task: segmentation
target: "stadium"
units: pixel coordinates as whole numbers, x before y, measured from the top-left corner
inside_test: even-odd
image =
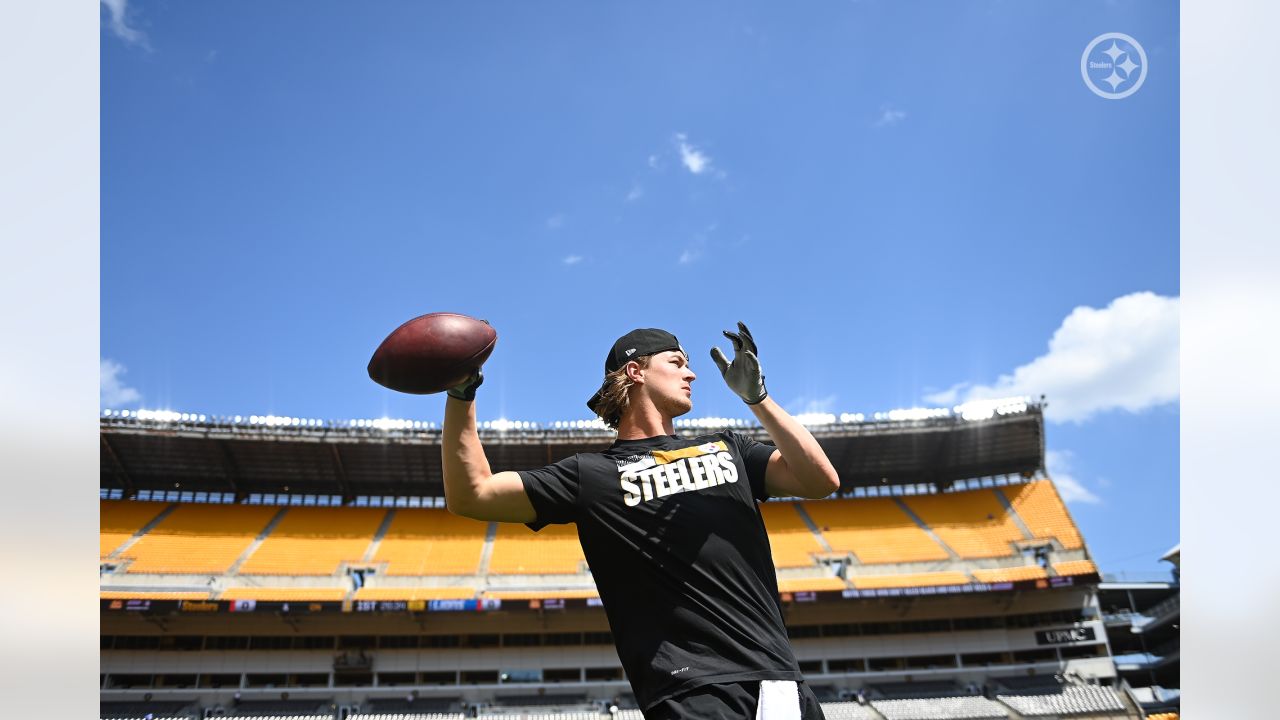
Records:
[[[521,525],[468,520],[444,509],[439,426],[428,422],[384,419],[339,421],[269,416],[217,417],[160,411],[105,411],[100,421],[101,718],[181,718],[226,717],[392,720],[487,718],[570,720],[640,718],[573,526],[552,526],[536,534]],[[1176,571],[1167,582],[1127,582],[1103,578],[1045,467],[1043,402],[1012,398],[941,409],[801,416],[841,475],[841,491],[824,500],[774,499],[759,506],[769,535],[789,635],[805,676],[831,719],[921,720],[953,718],[1177,718],[1178,706],[1178,588]],[[479,432],[494,471],[530,468],[608,446],[614,435],[599,422],[484,422]],[[763,428],[733,418],[677,420],[680,433],[729,427],[767,442]]]

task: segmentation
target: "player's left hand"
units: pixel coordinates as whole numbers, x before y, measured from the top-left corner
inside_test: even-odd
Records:
[[[452,388],[448,389],[447,394],[451,397],[468,402],[474,401],[477,389],[483,382],[484,378],[481,370],[477,369],[461,384]]]
[[[763,373],[759,363],[757,347],[746,325],[739,320],[738,324],[739,333],[724,331],[724,335],[732,342],[735,356],[731,364],[718,346],[711,349],[711,356],[730,389],[740,397],[749,405],[756,405],[767,397]]]

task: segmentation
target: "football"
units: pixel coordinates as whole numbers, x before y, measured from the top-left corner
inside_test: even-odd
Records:
[[[487,360],[496,345],[497,333],[487,322],[457,313],[438,312],[420,316],[406,322],[391,333],[377,348],[368,365],[368,375],[377,383],[392,390],[413,394],[429,394],[442,392],[461,383]]]

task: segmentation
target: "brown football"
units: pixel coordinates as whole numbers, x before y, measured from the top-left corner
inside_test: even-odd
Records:
[[[397,328],[378,347],[367,366],[369,375],[376,383],[393,390],[414,394],[429,394],[442,392],[461,383],[487,360],[496,345],[497,333],[487,322],[456,313],[438,312],[416,317]]]

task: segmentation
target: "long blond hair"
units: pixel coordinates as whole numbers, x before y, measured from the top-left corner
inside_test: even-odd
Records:
[[[626,374],[626,365],[606,375],[600,400],[596,407],[596,414],[611,428],[617,431],[622,417],[630,406],[630,391],[635,382]],[[642,356],[633,360],[642,369],[648,369],[652,356]]]

